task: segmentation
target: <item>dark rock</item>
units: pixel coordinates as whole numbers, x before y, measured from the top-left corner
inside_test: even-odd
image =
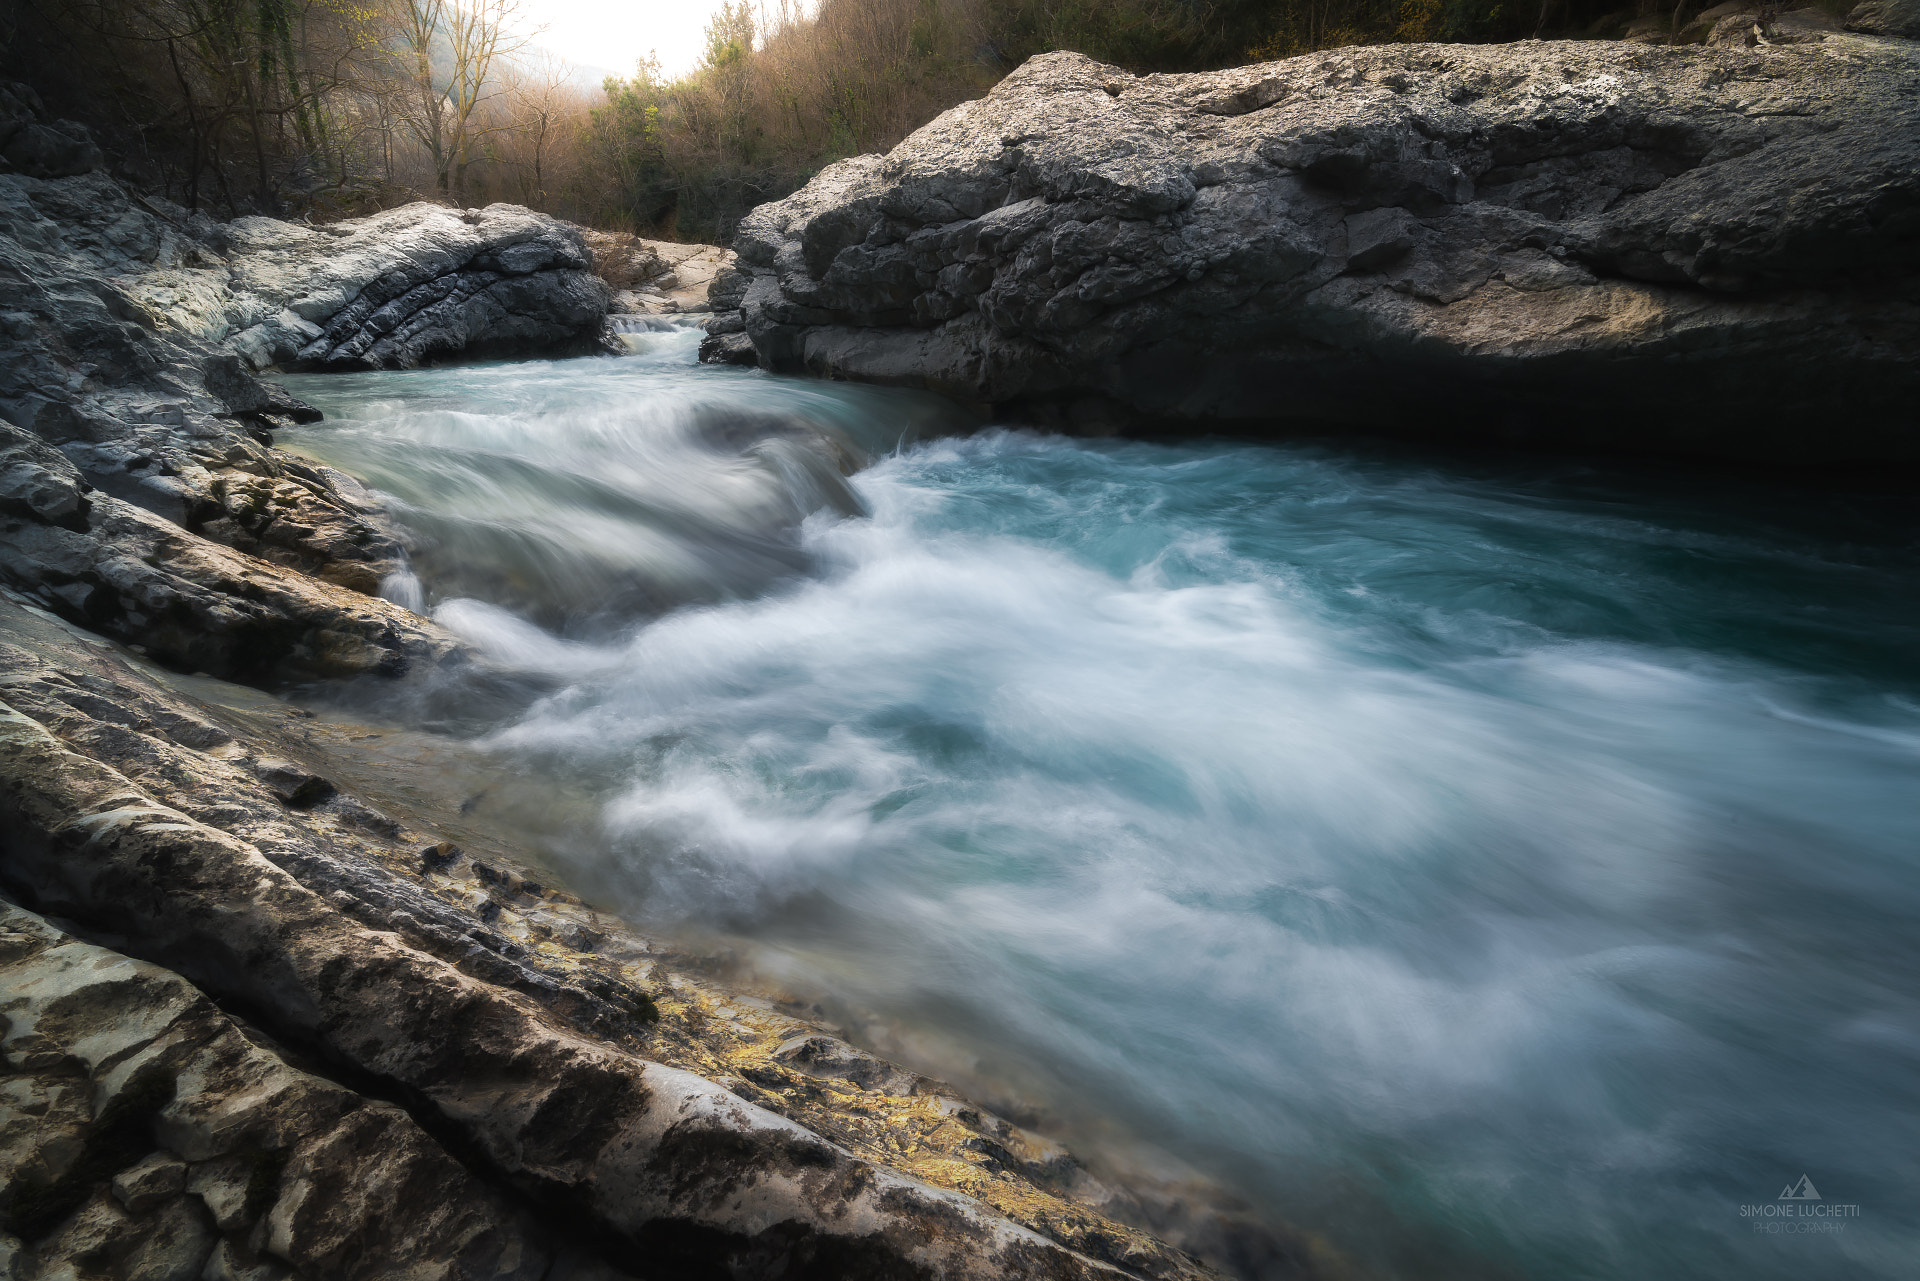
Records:
[[[1063,406],[1096,404],[1095,427],[1293,425],[1745,457],[1831,461],[1920,457],[1912,410],[1920,388],[1920,65],[1905,49],[1837,31],[1817,10],[1768,17],[1752,50],[1589,42],[1347,48],[1227,72],[1136,77],[1067,52],[1036,57],[979,101],[950,110],[888,154],[831,165],[795,196],[756,209],[739,226],[740,324],[763,368],[928,387],[1016,418],[1067,423]],[[703,345],[703,359],[735,360],[745,353],[724,322]]]
[[[1865,0],[1849,13],[1845,25],[1847,30],[1866,34],[1915,40],[1920,40],[1920,0]]]
[[[440,842],[434,845],[428,846],[419,851],[420,863],[425,870],[437,872],[446,870],[462,857],[462,852],[458,846],[450,842]]]
[[[0,156],[12,170],[36,178],[56,178],[83,174],[101,168],[106,160],[86,128],[74,121],[50,119],[36,92],[24,84],[0,83]]]
[[[270,757],[260,759],[253,765],[253,772],[282,803],[294,809],[311,809],[333,798],[338,790],[331,782],[290,761]]]
[[[755,365],[759,359],[753,342],[744,331],[727,333],[711,334],[702,340],[699,349],[699,359],[704,363],[742,365]]]

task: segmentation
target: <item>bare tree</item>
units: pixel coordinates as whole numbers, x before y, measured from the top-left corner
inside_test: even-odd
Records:
[[[549,152],[558,139],[564,121],[581,113],[581,93],[574,80],[574,67],[546,50],[537,50],[530,56],[505,62],[502,74],[511,126],[531,150],[531,183],[522,197],[537,205],[546,201],[546,165]]]
[[[406,123],[431,156],[439,193],[456,200],[464,198],[467,169],[474,159],[476,144],[487,133],[507,126],[476,117],[476,110],[499,92],[497,68],[527,46],[536,31],[522,33],[509,28],[523,13],[523,0],[469,0],[464,5],[445,0],[394,0],[394,53],[409,84]]]

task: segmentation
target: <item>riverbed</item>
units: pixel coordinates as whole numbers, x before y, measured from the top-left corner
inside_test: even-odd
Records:
[[[933,396],[695,365],[696,330],[635,334],[631,357],[287,379],[329,417],[281,441],[375,486],[416,539],[411,568],[386,588],[529,679],[526,699],[428,723],[488,756],[551,864],[639,924],[734,949],[753,972],[824,1002],[882,1052],[1020,1107],[1102,1161],[1192,1168],[1371,1277],[1906,1277],[1920,1245],[1920,572],[1914,500],[1902,491],[1576,457],[1461,452],[1354,441],[1086,440],[981,425]],[[386,712],[426,723],[411,695]]]

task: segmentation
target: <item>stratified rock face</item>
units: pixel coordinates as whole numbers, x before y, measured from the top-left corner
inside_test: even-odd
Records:
[[[422,202],[367,217],[314,227],[259,217],[240,218],[223,228],[224,252],[221,262],[157,267],[131,283],[132,292],[155,312],[203,341],[225,345],[258,369],[274,366],[293,369],[409,368],[439,357],[573,353],[594,349],[610,299],[609,286],[589,271],[592,259],[580,228],[521,207],[501,204],[464,212]]]
[[[329,368],[408,365],[439,356],[581,349],[598,345],[611,290],[595,276],[579,229],[510,205],[463,213],[421,204],[321,230],[257,217],[226,224],[129,192],[100,170],[98,149],[58,150],[48,138],[68,136],[25,87],[0,85],[0,154],[15,172],[0,172],[0,582],[29,593],[42,607],[183,667],[251,679],[388,674],[459,659],[452,640],[406,610],[373,597],[404,556],[404,541],[374,496],[349,478],[272,449],[273,430],[320,415],[254,373],[272,363]]]
[[[72,938],[31,913],[0,901],[0,1058],[6,1091],[0,1103],[0,1265],[9,1278],[104,1276],[171,1278],[428,1277],[542,1278],[555,1274],[552,1230],[462,1166],[402,1111],[297,1069],[255,1042],[198,990],[172,972]]]
[[[274,428],[319,417],[317,412],[252,374],[247,364],[136,295],[151,274],[226,275],[222,254],[226,230],[206,219],[132,196],[101,172],[53,179],[0,174],[0,580],[28,593],[43,607],[186,668],[256,678],[394,672],[455,657],[452,641],[406,611],[371,596],[402,556],[402,543],[374,498],[353,481],[270,448]]]
[[[1596,42],[1351,48],[1219,73],[1136,77],[1070,53],[1036,57],[981,100],[953,108],[886,155],[849,159],[743,221],[736,245],[744,270],[715,282],[714,301],[739,297],[740,319],[717,318],[716,340],[742,328],[764,367],[927,386],[1035,418],[1098,430],[1140,424],[1275,421],[1726,455],[1827,459],[1920,457],[1914,406],[1920,403],[1920,50],[1908,43],[1813,31],[1805,44],[1729,49]]]
[[[0,893],[64,923],[62,929],[0,901],[0,1270],[23,1281],[68,1276],[447,1278],[701,1276],[832,1281],[1205,1280],[1205,1268],[1095,1208],[1115,1199],[1058,1149],[791,1016],[713,991],[669,968],[666,955],[492,852],[463,851],[413,813],[390,815],[314,771],[304,737],[193,701],[0,594]]]

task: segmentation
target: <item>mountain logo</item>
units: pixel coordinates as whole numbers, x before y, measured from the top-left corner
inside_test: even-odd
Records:
[[[1803,1173],[1800,1180],[1784,1189],[1778,1200],[1789,1200],[1816,1201],[1823,1199],[1811,1183],[1809,1178]]]

